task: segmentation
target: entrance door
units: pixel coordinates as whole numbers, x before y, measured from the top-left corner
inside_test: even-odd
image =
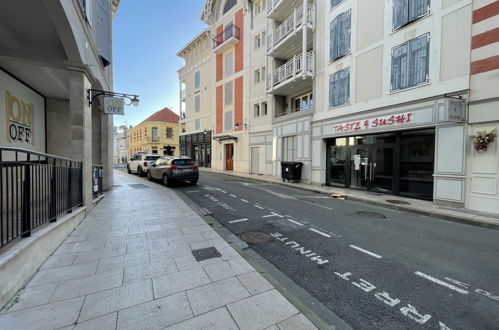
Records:
[[[393,187],[394,179],[393,181],[394,169],[394,153],[395,147],[390,145],[373,145],[371,152],[371,158],[372,160],[370,177],[371,183],[371,190],[380,192],[389,193],[393,192]]]
[[[226,167],[225,165],[226,170],[233,170],[233,166],[234,146],[233,144],[226,144],[225,147],[225,154],[226,160],[225,158],[226,163]]]
[[[351,155],[350,164],[350,187],[357,189],[370,189],[370,177],[371,161],[369,149],[368,147],[352,147],[350,155]]]
[[[254,147],[256,148],[251,148],[251,173],[255,174],[259,174],[260,172],[259,168],[260,162],[260,148],[258,147]]]

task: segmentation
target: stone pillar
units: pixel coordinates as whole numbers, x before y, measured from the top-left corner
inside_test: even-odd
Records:
[[[104,172],[103,185],[103,189],[106,190],[111,189],[113,184],[113,154],[115,146],[113,144],[113,115],[105,114],[102,110],[101,113],[101,164],[103,167]]]
[[[70,123],[69,121],[70,128],[69,132],[71,159],[83,162],[83,202],[87,209],[87,214],[93,207],[92,176],[92,113],[88,103],[87,94],[87,90],[91,88],[91,83],[89,78],[84,71],[71,71],[70,78]]]

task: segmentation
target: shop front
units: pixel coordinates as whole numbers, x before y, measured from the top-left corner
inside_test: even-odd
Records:
[[[186,156],[190,157],[201,167],[211,168],[211,137],[212,135],[210,130],[206,132],[198,133],[180,136],[180,140],[181,156]]]

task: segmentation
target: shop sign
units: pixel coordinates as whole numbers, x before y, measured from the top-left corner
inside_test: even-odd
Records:
[[[0,70],[0,127],[4,127],[0,136],[0,145],[25,149],[34,151],[45,152],[45,105],[44,98],[9,75]]]
[[[332,126],[333,130],[333,133],[348,132],[352,131],[353,132],[360,131],[377,128],[399,126],[405,124],[412,123],[414,120],[414,112],[408,112],[406,113],[396,114],[387,116],[383,116],[356,121],[348,122],[337,124]]]
[[[453,98],[445,98],[445,116],[444,121],[457,122],[461,122],[465,120],[465,109],[466,101],[461,99]]]
[[[124,99],[115,97],[105,96],[104,99],[104,112],[107,114],[120,115],[124,115]]]

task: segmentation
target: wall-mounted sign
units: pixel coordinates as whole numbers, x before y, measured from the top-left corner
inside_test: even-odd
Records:
[[[0,145],[4,146],[27,149],[32,151],[45,152],[45,102],[44,97],[40,95],[6,73],[0,70],[0,128],[0,133]]]
[[[414,118],[414,112],[406,112],[408,113],[395,114],[393,115],[376,117],[363,120],[341,123],[333,125],[333,133],[356,131],[361,131],[376,128],[380,128],[385,127],[396,126],[413,122]]]
[[[444,116],[443,121],[457,122],[461,122],[465,120],[465,111],[466,101],[462,99],[452,98],[445,98],[444,109]]]
[[[104,99],[104,112],[107,114],[120,115],[124,115],[124,99],[115,97],[105,96]]]

